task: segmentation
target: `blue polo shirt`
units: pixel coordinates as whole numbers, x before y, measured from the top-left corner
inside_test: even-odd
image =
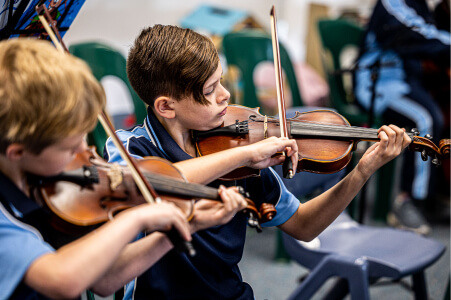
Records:
[[[238,265],[243,253],[247,221],[244,214],[238,213],[229,223],[200,231],[193,235],[193,244],[198,254],[194,257],[189,257],[185,254],[177,253],[174,249],[169,252],[151,268],[138,278],[134,294],[134,299],[198,299],[254,299],[251,287],[243,281]],[[122,129],[116,132],[130,154],[137,159],[148,156],[156,156],[164,158],[174,163],[180,161],[192,158],[177,145],[149,108],[147,116],[143,124],[126,131]],[[281,179],[272,169],[268,168],[261,171],[261,176],[237,181],[216,181],[208,185],[216,188],[221,184],[227,186],[238,185],[243,187],[250,194],[250,198],[258,205],[263,202],[271,203],[276,206],[277,214],[275,218],[262,226],[277,226],[286,222],[297,210],[299,206],[299,202],[285,187]],[[110,138],[106,144],[104,155],[109,162],[124,163]],[[133,288],[128,287],[125,297],[130,299]]]
[[[0,172],[0,268],[1,272],[0,281],[0,299],[48,299],[28,287],[22,282],[23,276],[33,261],[45,254],[54,251],[52,247],[44,241],[39,231],[22,221],[27,215],[32,214],[40,208],[33,200],[28,197],[12,182],[5,175]]]

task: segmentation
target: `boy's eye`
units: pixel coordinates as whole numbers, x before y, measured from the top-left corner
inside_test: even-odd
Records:
[[[209,95],[213,93],[214,89],[213,87],[211,90],[204,93],[204,95]]]

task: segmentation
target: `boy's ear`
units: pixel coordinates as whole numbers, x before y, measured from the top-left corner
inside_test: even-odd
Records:
[[[175,117],[174,102],[171,98],[163,96],[157,98],[154,102],[154,109],[160,116],[168,119],[172,119]]]
[[[25,149],[24,145],[18,143],[14,143],[7,146],[5,153],[6,156],[9,160],[14,161],[19,161],[22,156],[25,150]]]

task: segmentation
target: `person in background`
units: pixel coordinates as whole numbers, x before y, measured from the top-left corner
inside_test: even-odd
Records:
[[[367,27],[356,69],[354,89],[358,103],[376,116],[381,116],[384,121],[411,129],[416,128],[422,135],[430,134],[437,145],[449,123],[449,79],[450,53],[450,32],[437,28],[432,12],[429,10],[426,0],[378,0]],[[437,170],[430,162],[423,162],[419,153],[408,152],[404,153],[401,177],[400,192],[395,198],[387,218],[389,224],[424,234],[430,233],[430,226],[423,215],[422,208],[426,199],[433,198],[435,194]],[[441,98],[435,97],[427,83],[429,76],[424,67],[428,63],[448,71],[448,76],[444,82],[448,84],[448,93],[442,93]],[[448,109],[443,110],[443,105]],[[373,96],[373,86],[375,91]]]

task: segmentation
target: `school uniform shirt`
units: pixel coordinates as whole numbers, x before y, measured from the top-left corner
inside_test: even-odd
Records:
[[[26,271],[35,260],[43,255],[55,251],[52,247],[44,241],[39,231],[33,227],[21,221],[25,217],[39,210],[39,206],[22,192],[10,179],[0,172],[0,270],[1,274],[0,279],[0,299],[48,299],[28,287],[22,281]]]
[[[231,221],[224,225],[218,226],[197,232],[193,236],[192,244],[198,253],[192,258],[183,253],[177,253],[174,249],[169,252],[152,267],[137,279],[136,287],[130,284],[126,290],[125,298],[130,299],[134,295],[134,299],[254,299],[251,287],[243,281],[238,265],[243,253],[247,221],[245,215],[238,212]],[[147,116],[143,124],[126,131],[120,129],[117,134],[132,157],[139,158],[147,156],[156,156],[164,158],[174,163],[180,161],[193,158],[180,148],[164,128],[149,107]],[[277,213],[275,219],[261,225],[266,226],[275,226],[283,224],[297,211],[300,202],[284,186],[281,179],[272,169],[261,170],[261,177],[228,182],[215,181],[208,186],[217,187],[221,184],[228,186],[236,185],[241,186],[250,194],[250,198],[258,205],[264,201],[276,205]],[[124,163],[112,142],[108,139],[104,152],[105,157],[110,162]]]

